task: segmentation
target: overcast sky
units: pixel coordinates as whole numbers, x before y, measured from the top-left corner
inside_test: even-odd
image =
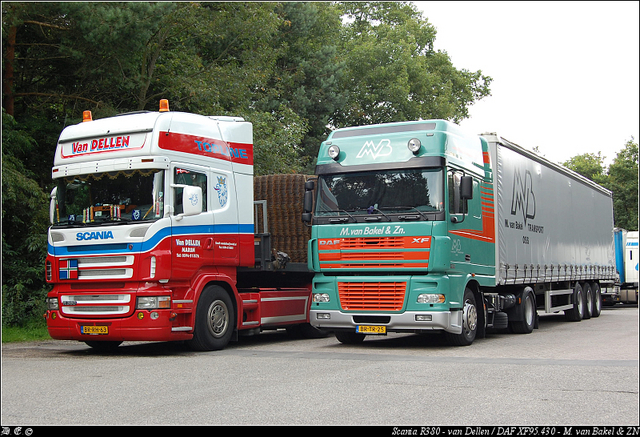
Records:
[[[493,78],[490,88],[493,94],[470,107],[470,118],[462,121],[461,126],[474,133],[493,132],[528,149],[538,148],[543,155],[552,161],[561,163],[578,154],[601,152],[607,165],[632,137],[639,140],[639,2],[481,2],[413,2],[437,30],[435,49],[448,52],[455,68],[481,72]]]

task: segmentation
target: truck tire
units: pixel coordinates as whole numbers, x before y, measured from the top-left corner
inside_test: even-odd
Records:
[[[583,285],[583,294],[585,301],[583,319],[590,319],[592,314],[593,306],[593,290],[589,282],[585,282]]]
[[[206,351],[219,350],[224,348],[230,340],[235,326],[235,317],[234,308],[230,296],[223,288],[214,285],[204,288],[197,305],[193,338],[188,343],[191,348],[195,350]]]
[[[601,313],[602,305],[602,298],[600,286],[597,282],[592,282],[593,298],[593,307],[591,313],[591,317],[599,317]]]
[[[462,333],[456,334],[445,332],[444,333],[446,339],[451,345],[458,346],[467,346],[472,344],[476,336],[478,328],[478,314],[476,300],[472,291],[466,287],[463,300],[463,322]]]
[[[520,304],[522,311],[522,320],[514,321],[509,323],[512,332],[522,334],[528,334],[532,332],[535,326],[537,312],[535,298],[531,288],[527,287],[523,291]]]
[[[565,310],[565,316],[567,320],[572,321],[578,321],[582,320],[584,313],[584,308],[585,304],[583,296],[583,291],[581,285],[576,281],[573,292],[572,298],[573,304],[573,308],[569,310]]]
[[[338,331],[334,334],[340,343],[347,344],[357,344],[362,343],[366,335],[354,332],[342,331]]]

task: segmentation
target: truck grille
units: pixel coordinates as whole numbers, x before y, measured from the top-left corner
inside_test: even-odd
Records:
[[[131,300],[131,295],[127,294],[101,294],[97,295],[64,295],[60,297],[62,314],[73,316],[89,315],[93,316],[98,315],[116,315],[127,314],[131,308],[129,304]]]
[[[343,249],[369,249],[373,246],[380,249],[391,248],[404,248],[404,237],[359,237],[357,238],[346,238],[341,241],[340,247]]]
[[[134,255],[117,255],[115,256],[89,256],[74,258],[67,260],[60,260],[63,261],[75,260],[77,263],[77,274],[76,278],[81,281],[94,279],[100,281],[107,279],[129,279],[133,277],[133,267],[135,260]],[[65,279],[70,279],[73,277],[68,277]]]
[[[406,288],[406,282],[340,282],[338,285],[339,297],[342,310],[387,311],[399,311],[403,308]]]
[[[344,269],[423,269],[428,268],[430,255],[431,237],[427,236],[415,237],[366,237],[331,239],[318,239],[318,256],[320,263],[320,268],[325,270]]]

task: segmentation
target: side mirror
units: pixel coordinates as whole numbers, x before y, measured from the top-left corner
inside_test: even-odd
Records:
[[[202,191],[201,187],[184,185],[171,185],[175,188],[183,188],[182,197],[182,201],[183,213],[177,215],[176,219],[181,220],[185,216],[191,216],[200,214],[202,211]]]
[[[460,195],[462,199],[473,199],[473,180],[471,176],[462,176],[460,183]]]
[[[303,210],[302,219],[303,223],[310,223],[312,219],[313,203],[313,191],[315,187],[314,181],[310,180],[305,182],[305,189]]]
[[[50,215],[50,223],[53,224],[55,223],[55,217],[57,198],[57,187],[54,187],[51,192],[50,195],[50,207],[49,211]]]

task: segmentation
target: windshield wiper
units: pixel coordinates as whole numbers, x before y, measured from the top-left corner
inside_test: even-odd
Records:
[[[400,209],[409,210],[413,210],[417,212],[423,219],[428,221],[429,219],[425,214],[415,207],[413,206],[395,206],[393,207],[383,207],[384,209],[391,210],[389,209],[398,210],[402,210]],[[399,219],[404,220],[411,220],[416,219],[419,217],[415,216],[399,216]]]
[[[391,218],[377,207],[376,205],[372,205],[366,209],[368,213],[369,214],[373,214],[374,211],[377,211],[382,215],[389,221],[391,221]],[[368,219],[371,221],[376,220],[373,218]],[[368,218],[365,218],[365,222],[367,219]],[[378,218],[377,218],[378,220],[380,219]]]
[[[353,219],[356,223],[357,221],[350,213],[345,210],[336,210],[332,212],[343,212],[349,217],[334,217],[329,219],[330,224],[331,223],[343,223],[349,220],[349,219]]]

